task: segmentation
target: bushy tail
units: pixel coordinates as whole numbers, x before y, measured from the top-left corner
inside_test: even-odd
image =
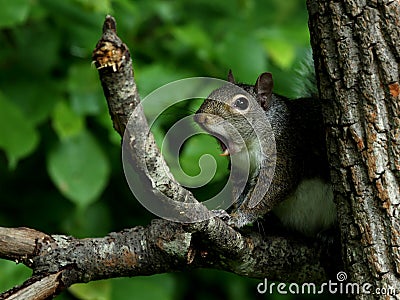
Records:
[[[297,98],[318,98],[318,91],[315,73],[314,63],[312,55],[312,50],[310,49],[299,64],[295,71],[295,75],[293,83],[293,95]]]

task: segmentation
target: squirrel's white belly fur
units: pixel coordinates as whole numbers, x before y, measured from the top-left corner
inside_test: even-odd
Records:
[[[298,231],[308,236],[314,236],[321,231],[329,228],[336,222],[336,208],[333,199],[333,193],[331,185],[317,178],[313,179],[306,179],[301,182],[293,194],[272,210],[274,212],[286,228]]]

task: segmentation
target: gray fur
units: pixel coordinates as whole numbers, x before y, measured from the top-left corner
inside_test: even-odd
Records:
[[[257,130],[257,112],[255,108],[259,103],[263,106],[265,115],[271,125],[276,144],[276,161],[275,172],[270,186],[262,201],[253,208],[248,201],[253,190],[256,180],[265,170],[261,167],[262,149],[251,148],[250,158],[252,162],[251,174],[244,191],[231,212],[231,221],[235,226],[240,227],[253,222],[278,206],[277,215],[288,228],[296,230],[308,235],[313,235],[320,230],[332,225],[336,216],[331,195],[322,191],[331,191],[329,184],[329,170],[326,156],[325,141],[321,110],[318,100],[313,98],[290,100],[275,94],[263,93],[268,97],[261,99],[256,86],[241,84],[227,84],[211,93],[198,110],[196,114],[205,113],[214,115],[218,117],[210,118],[195,117],[195,121],[207,131],[211,133],[216,133],[227,141],[228,146],[236,145],[236,151],[243,149],[238,141],[233,141],[228,130],[216,129],[216,119],[229,121],[237,130],[247,146],[252,144],[255,137],[254,130]],[[304,188],[310,180],[321,184],[322,193],[318,191],[319,199],[312,198],[308,203],[321,208],[312,210],[316,213],[308,216],[303,212],[307,209],[307,196],[301,195],[310,189]],[[241,114],[232,107],[232,100],[240,94],[245,95],[249,100],[249,108]],[[244,121],[243,113],[249,122]],[[305,209],[300,210],[299,205]]]

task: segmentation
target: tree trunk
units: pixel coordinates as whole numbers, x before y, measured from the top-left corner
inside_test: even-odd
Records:
[[[348,0],[308,0],[309,24],[317,76],[326,127],[328,152],[331,166],[331,174],[338,211],[342,245],[342,255],[349,277],[347,282],[372,283],[371,294],[359,294],[360,299],[376,299],[378,295],[370,295],[391,288],[396,289],[398,298],[400,291],[400,232],[399,206],[400,200],[399,182],[400,176],[400,109],[399,95],[400,29],[400,3],[396,1]]]

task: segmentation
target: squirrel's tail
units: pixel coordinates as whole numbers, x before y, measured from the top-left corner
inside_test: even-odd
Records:
[[[295,70],[295,76],[293,84],[293,95],[297,98],[318,98],[318,91],[315,73],[314,63],[311,49],[309,49],[302,60],[300,62],[298,66]]]

